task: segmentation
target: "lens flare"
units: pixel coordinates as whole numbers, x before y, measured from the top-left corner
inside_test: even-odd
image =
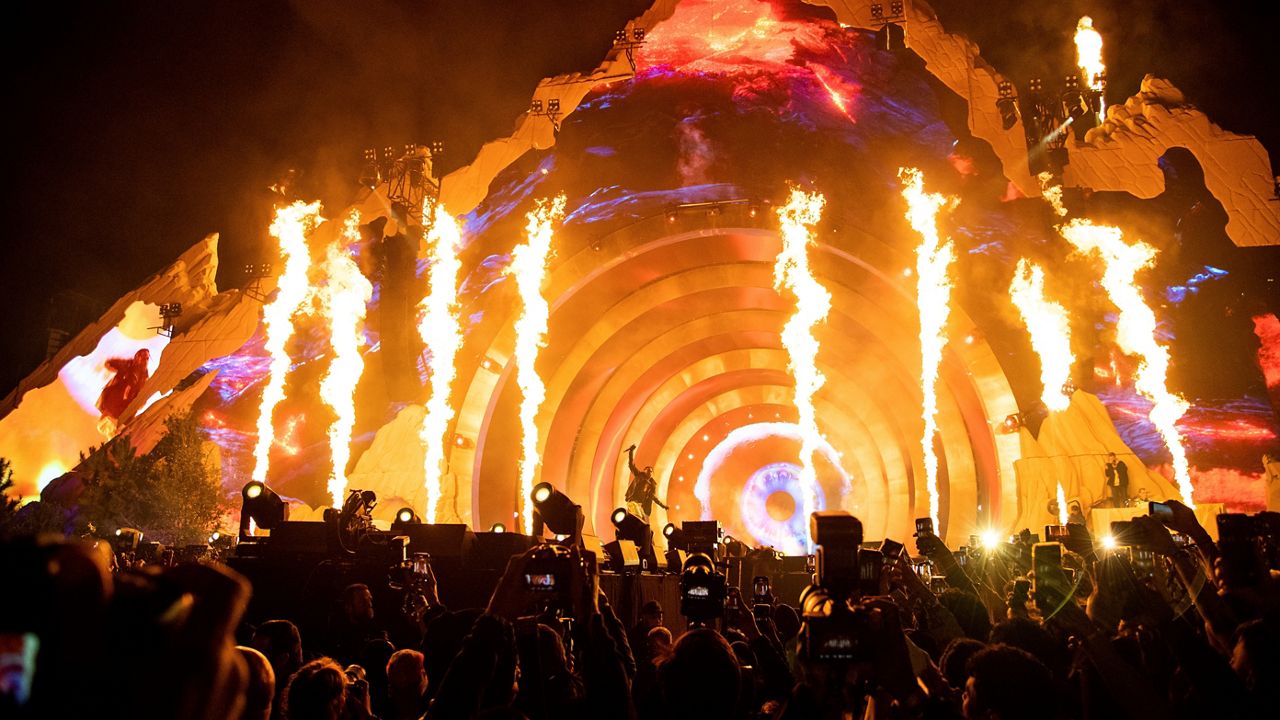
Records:
[[[350,443],[355,421],[354,394],[364,370],[364,361],[360,349],[367,306],[372,296],[372,286],[346,248],[359,241],[359,213],[353,211],[346,219],[343,233],[328,245],[322,269],[327,281],[318,294],[323,314],[329,323],[333,359],[319,387],[321,399],[335,412],[336,418],[328,431],[332,465],[327,487],[335,507],[341,507],[346,493],[346,467],[350,458]]]
[[[322,222],[319,202],[308,204],[299,201],[286,207],[278,208],[269,233],[278,240],[284,268],[278,279],[276,297],[263,310],[263,324],[266,337],[264,347],[270,358],[268,377],[260,404],[254,455],[255,461],[251,478],[260,482],[266,480],[269,467],[269,454],[274,441],[273,412],[285,395],[285,379],[292,363],[286,347],[294,332],[293,316],[308,298],[308,271],[311,264],[306,235]]]
[[[1042,402],[1051,411],[1062,411],[1068,407],[1071,398],[1063,391],[1071,379],[1071,370],[1074,360],[1071,352],[1069,318],[1067,311],[1062,305],[1045,298],[1045,274],[1041,267],[1024,259],[1018,261],[1010,288],[1010,297],[1020,314],[1029,333],[1032,346],[1039,358],[1041,366]]]
[[[819,344],[813,333],[814,327],[826,319],[831,305],[831,295],[812,275],[808,257],[808,247],[813,241],[812,228],[820,218],[826,200],[820,193],[806,193],[793,187],[786,205],[777,210],[783,245],[774,265],[774,287],[780,293],[787,292],[795,297],[796,309],[783,328],[781,340],[788,354],[789,368],[795,383],[794,399],[801,436],[801,472],[800,483],[803,495],[802,518],[808,518],[817,507],[817,483],[814,454],[827,443],[817,425],[814,397],[826,380],[816,366]]]
[[[419,334],[429,351],[429,393],[420,435],[425,450],[424,467],[424,481],[426,492],[425,518],[432,523],[441,522],[442,479],[447,472],[446,433],[454,414],[450,401],[451,386],[456,374],[455,359],[462,342],[457,298],[460,269],[461,232],[457,222],[442,206],[428,202],[422,215],[433,218],[427,236],[429,257],[428,292],[420,304]]]
[[[946,343],[945,330],[950,310],[951,281],[948,275],[950,265],[955,259],[954,245],[949,239],[942,241],[937,228],[937,214],[942,208],[954,205],[955,198],[925,192],[923,174],[916,168],[902,168],[898,174],[903,183],[902,193],[908,204],[907,219],[914,230],[921,235],[922,241],[917,250],[917,301],[920,319],[920,334],[922,361],[921,383],[922,387],[924,428],[922,442],[930,517],[939,528],[938,511],[939,507],[937,478],[939,465],[933,442],[937,429],[937,384],[943,349]]]
[[[1156,315],[1145,302],[1135,279],[1138,272],[1152,265],[1158,251],[1140,240],[1130,244],[1124,241],[1122,232],[1116,227],[1095,225],[1087,219],[1076,219],[1059,228],[1062,235],[1081,253],[1097,255],[1103,262],[1104,268],[1101,284],[1112,302],[1119,310],[1116,326],[1116,343],[1122,351],[1138,358],[1135,389],[1153,402],[1149,418],[1163,439],[1171,455],[1175,478],[1184,503],[1194,508],[1188,460],[1176,423],[1190,407],[1187,402],[1166,388],[1169,359],[1168,349],[1156,342]]]
[[[1079,19],[1074,39],[1077,52],[1077,64],[1083,74],[1085,82],[1091,89],[1099,91],[1104,89],[1105,66],[1102,61],[1103,40],[1099,32],[1094,28],[1092,19],[1088,16],[1083,16]],[[1105,110],[1105,100],[1100,107]]]
[[[545,346],[550,308],[541,291],[550,257],[553,226],[563,217],[566,201],[564,194],[551,200],[539,199],[533,211],[527,214],[526,243],[516,247],[506,273],[514,277],[523,308],[515,326],[516,333],[515,354],[517,378],[521,391],[520,420],[522,430],[519,493],[518,499],[520,519],[524,533],[531,533],[533,527],[532,508],[529,500],[539,459],[536,417],[545,396],[545,387],[536,370],[536,362],[540,349]]]

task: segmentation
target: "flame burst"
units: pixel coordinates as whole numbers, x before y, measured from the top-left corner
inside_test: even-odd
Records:
[[[1077,64],[1084,76],[1084,80],[1089,87],[1100,92],[1104,89],[1105,66],[1102,61],[1102,53],[1103,41],[1099,32],[1094,28],[1092,19],[1088,16],[1083,16],[1079,19],[1074,39],[1077,52]],[[1099,107],[1105,111],[1105,100]]]
[[[781,339],[789,357],[789,369],[795,380],[795,400],[801,437],[801,471],[800,482],[803,494],[802,517],[806,518],[817,509],[818,493],[814,454],[828,444],[818,428],[813,401],[815,395],[825,382],[825,378],[815,365],[819,344],[813,333],[814,326],[826,319],[831,305],[831,294],[814,278],[809,265],[808,246],[813,240],[811,228],[820,218],[826,199],[819,193],[809,194],[793,187],[786,205],[777,210],[783,242],[783,246],[774,265],[774,286],[780,293],[785,289],[796,297],[796,311],[784,326]],[[806,534],[805,545],[810,545]]]
[[[424,481],[427,497],[424,517],[430,522],[440,522],[441,480],[447,470],[445,450],[447,428],[455,413],[449,402],[451,385],[456,373],[455,359],[462,342],[459,325],[457,300],[458,280],[461,264],[459,257],[461,234],[457,221],[440,206],[424,207],[424,217],[433,217],[426,239],[429,245],[429,291],[420,304],[419,334],[429,351],[430,387],[420,435],[425,450]]]
[[[269,453],[274,441],[273,413],[279,402],[285,398],[285,379],[292,363],[285,347],[294,333],[293,317],[308,297],[308,273],[310,261],[306,235],[324,220],[319,217],[320,206],[319,202],[308,204],[299,201],[287,207],[278,208],[269,233],[278,240],[284,268],[277,281],[278,289],[275,299],[263,309],[263,321],[266,337],[264,348],[270,357],[268,380],[262,395],[257,426],[257,438],[254,454],[255,462],[251,479],[265,483],[269,467]]]
[[[565,195],[559,195],[553,200],[539,199],[534,210],[527,215],[526,243],[515,248],[506,274],[514,276],[523,307],[522,313],[515,325],[516,337],[515,357],[518,382],[521,390],[520,418],[522,430],[522,452],[519,471],[521,491],[518,500],[523,531],[531,534],[533,523],[530,499],[536,467],[539,461],[536,416],[545,397],[545,387],[536,370],[536,362],[540,348],[544,347],[549,317],[549,305],[541,290],[551,253],[550,246],[553,234],[552,226],[563,217],[566,201]]]
[[[1071,369],[1074,359],[1071,353],[1069,319],[1066,309],[1061,305],[1046,298],[1044,272],[1041,267],[1022,258],[1018,263],[1010,287],[1010,295],[1028,330],[1033,348],[1041,361],[1042,401],[1050,411],[1062,411],[1068,407],[1070,400],[1064,389],[1071,379]]]
[[[923,395],[923,412],[924,428],[922,442],[930,516],[939,528],[937,478],[939,465],[933,442],[937,429],[937,384],[943,349],[946,343],[945,330],[950,310],[951,281],[948,275],[949,268],[955,257],[954,246],[950,239],[944,242],[937,231],[937,215],[940,209],[953,205],[956,199],[924,192],[922,172],[914,168],[901,168],[899,176],[903,183],[902,193],[908,204],[907,219],[914,230],[922,236],[922,243],[917,249],[917,300],[920,318],[920,335],[922,358],[921,382]]]
[[[1060,481],[1056,488],[1058,516],[1058,524],[1064,526],[1068,523],[1069,516],[1064,488]]]
[[[361,330],[372,293],[372,285],[346,250],[344,244],[359,242],[359,213],[353,211],[347,218],[342,236],[334,239],[327,248],[323,268],[328,282],[318,295],[325,315],[329,321],[333,359],[319,389],[321,398],[338,416],[328,431],[332,464],[327,486],[335,507],[342,507],[347,485],[346,468],[350,455],[350,442],[355,420],[354,394],[364,369],[364,360],[360,353]]]
[[[1147,306],[1135,281],[1138,272],[1152,265],[1157,252],[1154,248],[1140,241],[1129,244],[1125,242],[1121,231],[1117,227],[1095,225],[1087,219],[1075,219],[1060,228],[1061,233],[1080,253],[1096,253],[1104,262],[1104,271],[1101,284],[1119,311],[1116,327],[1116,341],[1122,351],[1138,358],[1139,363],[1135,379],[1135,389],[1153,402],[1149,417],[1171,453],[1175,477],[1183,502],[1194,508],[1188,462],[1180,433],[1175,424],[1190,407],[1185,400],[1169,392],[1166,386],[1169,357],[1167,349],[1156,341],[1156,319],[1153,311]]]

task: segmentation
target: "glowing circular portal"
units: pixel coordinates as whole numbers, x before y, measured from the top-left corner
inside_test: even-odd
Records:
[[[743,524],[759,543],[767,544],[790,555],[805,554],[804,539],[809,531],[807,518],[797,511],[803,501],[800,480],[801,469],[793,463],[779,462],[764,466],[753,473],[742,488],[740,507]],[[826,498],[822,488],[818,485],[815,511],[826,509]],[[789,504],[790,511],[779,517],[775,513],[782,514]]]

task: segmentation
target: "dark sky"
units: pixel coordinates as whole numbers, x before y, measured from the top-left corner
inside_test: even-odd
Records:
[[[303,191],[338,206],[350,196],[362,148],[442,139],[450,151],[447,166],[467,162],[484,141],[507,134],[540,77],[592,67],[605,55],[615,30],[649,4],[646,0],[479,0],[326,2],[155,0],[148,2],[19,3],[3,27],[9,135],[1,268],[7,312],[0,316],[0,395],[42,359],[50,298],[74,291],[102,309],[208,232],[221,231],[222,286],[238,285],[241,264],[266,255],[266,232],[273,197],[265,189],[292,167],[301,170]],[[1092,13],[1105,39],[1112,103],[1130,95],[1146,71],[1168,76],[1219,123],[1233,130],[1258,134],[1275,157],[1280,157],[1280,99],[1277,92],[1276,10],[1254,11],[1244,0],[1062,0],[933,0],[946,26],[976,38],[989,62],[1020,81],[1038,75],[1053,79],[1073,66],[1069,35],[1079,14]]]

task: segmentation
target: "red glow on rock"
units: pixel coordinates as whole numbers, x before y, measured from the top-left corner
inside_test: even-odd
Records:
[[[846,119],[854,121],[853,104],[861,88],[833,68],[851,62],[840,47],[849,43],[844,29],[832,21],[813,18],[783,18],[771,3],[754,0],[687,0],[679,4],[672,16],[652,29],[637,52],[637,66],[640,71],[668,71],[683,75],[728,77],[734,81],[734,100],[783,94],[788,97],[799,88],[809,88],[830,99],[833,109]]]
[[[1280,389],[1280,321],[1274,313],[1253,316],[1254,331],[1260,341],[1260,346],[1258,352],[1258,360],[1264,376],[1267,387],[1274,393]]]

